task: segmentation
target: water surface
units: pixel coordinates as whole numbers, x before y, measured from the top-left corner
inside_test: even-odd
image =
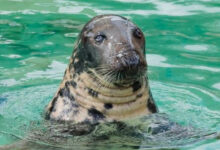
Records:
[[[56,90],[59,85],[73,49],[74,42],[83,25],[92,17],[101,14],[118,14],[127,17],[137,24],[143,31],[146,37],[147,60],[149,67],[148,72],[153,95],[161,113],[165,113],[169,116],[170,120],[174,121],[185,127],[191,127],[206,131],[215,131],[220,132],[220,19],[220,2],[217,0],[196,0],[192,1],[184,0],[139,0],[135,1],[127,0],[118,0],[94,1],[84,0],[80,1],[62,0],[0,0],[0,145],[10,144],[19,139],[17,137],[24,138],[32,122],[37,122],[41,120],[44,108],[51,99]],[[189,143],[184,147],[180,149],[220,149],[220,144],[219,140],[211,139]],[[156,144],[154,143],[152,147],[158,148],[162,146],[169,148],[175,147],[175,143],[157,144],[160,139],[155,137]],[[149,141],[145,139],[140,143],[136,143],[136,147],[130,147],[135,149],[140,148],[146,149]],[[121,149],[126,149],[120,146],[119,138],[115,136],[112,141],[117,143]],[[128,144],[130,139],[124,139]]]

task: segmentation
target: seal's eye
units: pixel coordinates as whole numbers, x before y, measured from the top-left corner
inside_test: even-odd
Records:
[[[103,39],[106,39],[106,36],[103,34],[99,34],[94,37],[94,38],[97,43],[101,43],[105,40]]]
[[[142,34],[140,30],[136,28],[135,30],[134,28],[133,35],[137,38],[141,38],[142,36]]]

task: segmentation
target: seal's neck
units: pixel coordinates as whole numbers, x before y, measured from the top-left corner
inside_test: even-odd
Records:
[[[138,81],[128,85],[123,86],[119,86],[105,82],[102,78],[95,74],[95,70],[90,70],[92,73],[83,72],[79,74],[72,76],[67,72],[64,78],[64,80],[68,81],[72,81],[78,84],[74,87],[70,87],[71,94],[73,94],[76,100],[81,107],[88,109],[94,108],[105,115],[115,120],[123,120],[127,118],[153,113],[147,107],[149,99],[151,97],[148,84],[146,77],[144,77]]]

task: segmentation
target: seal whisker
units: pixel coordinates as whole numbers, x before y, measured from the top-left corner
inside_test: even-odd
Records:
[[[115,71],[111,70],[112,71],[108,71],[110,72],[104,75],[104,78],[107,82],[109,87],[111,82],[112,83],[114,81],[114,77]]]
[[[111,75],[113,71],[114,70],[111,70],[108,72],[104,74],[100,74],[95,72],[94,70],[90,69],[93,75],[92,77],[101,84],[99,84],[100,89],[102,86],[111,87],[112,86],[110,81],[109,83],[108,81],[110,77],[111,79]],[[106,79],[107,79],[108,79],[107,81]]]

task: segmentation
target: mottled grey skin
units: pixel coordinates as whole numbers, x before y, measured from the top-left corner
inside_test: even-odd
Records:
[[[57,92],[52,100],[47,107],[46,112],[46,119],[50,119],[60,121],[87,122],[100,122],[122,120],[125,118],[134,117],[145,114],[156,113],[157,109],[151,94],[146,73],[147,65],[145,55],[145,40],[144,35],[140,29],[135,24],[123,17],[115,15],[100,15],[90,20],[83,28],[80,34],[68,66],[65,72],[64,78]],[[108,81],[106,77],[109,72],[114,72]],[[99,68],[103,68],[106,72],[100,72]],[[95,84],[100,88],[94,88]],[[112,101],[110,100],[114,98],[118,100]],[[128,98],[135,97],[131,100]],[[131,107],[138,107],[135,109]],[[117,94],[116,93],[122,91]]]

